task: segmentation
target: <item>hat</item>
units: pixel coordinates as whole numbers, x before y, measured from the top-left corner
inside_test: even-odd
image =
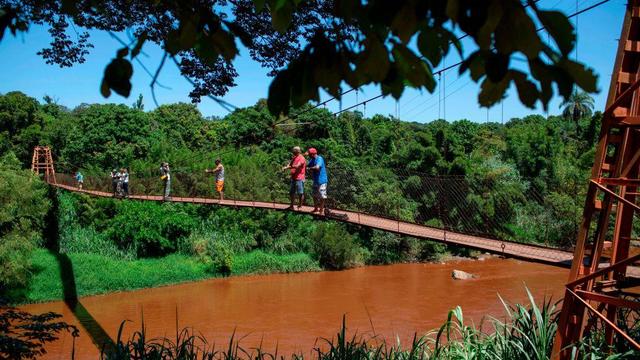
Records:
[[[314,148],[309,148],[307,151],[308,153],[312,155],[316,155],[317,154],[317,150]]]

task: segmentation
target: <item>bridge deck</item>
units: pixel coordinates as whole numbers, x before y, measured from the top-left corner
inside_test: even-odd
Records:
[[[351,211],[337,210],[331,210],[340,217],[331,217],[331,219],[414,237],[427,239],[449,244],[455,244],[488,252],[518,258],[542,262],[559,266],[569,267],[573,257],[572,253],[557,249],[540,246],[517,243],[458,233],[408,222],[400,221]],[[289,204],[252,201],[228,200],[221,201],[217,199],[205,198],[171,197],[170,202],[182,203],[205,204],[238,207],[247,207],[277,210],[286,210]],[[112,193],[85,189],[81,190],[75,187],[61,184],[50,184],[56,187],[71,191],[102,197],[113,197]],[[152,201],[163,201],[162,196],[144,195],[131,195],[128,199]],[[296,207],[296,212],[311,215],[312,207],[304,206],[299,211]]]

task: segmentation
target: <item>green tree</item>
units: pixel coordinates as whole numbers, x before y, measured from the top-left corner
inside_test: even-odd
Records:
[[[163,137],[162,141],[168,141],[176,148],[181,148],[185,147],[194,150],[201,150],[210,149],[213,139],[209,138],[208,133],[209,127],[207,122],[194,104],[178,103],[176,104],[162,105],[148,114],[152,125],[152,129],[157,127],[163,133]]]
[[[559,107],[563,109],[562,116],[568,120],[572,120],[576,124],[576,128],[579,129],[579,123],[580,119],[591,116],[594,109],[594,99],[586,92],[575,90],[570,97],[564,100]]]
[[[13,151],[20,161],[26,165],[31,162],[31,154],[33,147],[38,144],[42,129],[43,121],[37,100],[17,91],[0,95],[0,154],[9,150]]]
[[[9,152],[0,158],[0,219],[0,290],[27,285],[31,273],[30,264],[31,251],[40,242],[41,232],[45,225],[45,217],[51,204],[47,198],[47,189],[45,184],[41,181],[29,170],[22,170],[19,161],[13,153]]]
[[[272,140],[275,135],[275,126],[276,122],[274,117],[269,113],[264,100],[261,100],[253,106],[247,108],[239,109],[228,115],[226,119],[229,124],[227,138],[229,143],[239,146],[246,145],[257,145]]]
[[[138,97],[136,100],[132,105],[132,108],[138,110],[143,111],[144,109],[143,95],[141,94],[140,93]]]
[[[145,157],[148,153],[151,142],[164,140],[155,138],[151,134],[148,114],[135,110],[123,105],[108,104],[104,105],[94,104],[95,105],[80,106],[74,110],[74,123],[76,131],[69,134],[67,146],[61,152],[65,160],[81,166],[96,166],[103,169],[112,167],[127,166],[133,159]],[[154,136],[163,136],[155,132]]]

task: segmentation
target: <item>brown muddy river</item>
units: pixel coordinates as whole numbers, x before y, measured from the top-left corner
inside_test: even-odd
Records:
[[[241,346],[248,349],[262,344],[263,350],[273,351],[277,347],[280,355],[299,351],[308,356],[318,337],[330,338],[339,330],[343,314],[347,316],[347,327],[350,332],[374,334],[395,342],[396,336],[406,345],[415,332],[421,334],[439,326],[445,321],[448,310],[458,305],[462,306],[466,321],[478,324],[484,315],[502,317],[503,309],[497,294],[509,301],[527,303],[525,284],[538,300],[550,295],[559,300],[568,274],[567,269],[520,261],[492,258],[484,261],[456,261],[443,264],[408,264],[385,266],[371,266],[346,271],[238,277],[211,280],[158,288],[82,298],[80,302],[91,318],[114,339],[122,319],[132,320],[126,327],[126,335],[139,328],[141,316],[143,312],[148,337],[174,336],[177,310],[179,327],[193,327],[219,348],[224,348],[235,329],[236,337],[242,337]],[[63,314],[66,321],[78,325],[76,317],[62,301],[21,307],[32,312],[56,311]],[[76,344],[76,359],[97,358],[99,352],[85,330],[81,327],[81,335]],[[48,347],[48,359],[69,359],[72,345],[70,336],[66,336]],[[455,268],[479,275],[477,279],[461,281],[452,280],[451,272]]]

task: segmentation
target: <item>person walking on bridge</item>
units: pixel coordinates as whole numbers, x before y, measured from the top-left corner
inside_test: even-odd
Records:
[[[114,168],[110,175],[112,182],[112,188],[113,196],[116,197],[118,188],[119,176],[117,169]]]
[[[129,198],[129,177],[128,168],[122,168],[121,170],[122,188],[123,194],[125,198]]]
[[[213,169],[206,169],[205,172],[209,173],[213,173],[215,177],[215,188],[219,195],[219,199],[220,201],[224,200],[224,188],[225,170],[220,158],[215,160],[216,167]]]
[[[167,162],[163,162],[161,165],[160,169],[161,177],[160,177],[163,182],[164,187],[163,198],[164,201],[168,201],[171,200],[170,194],[171,188],[171,177],[169,165]]]
[[[313,186],[312,197],[313,195],[314,207],[312,213],[325,214],[325,201],[327,198],[327,190],[328,178],[324,158],[320,156],[315,148],[309,148],[307,152],[311,158],[306,166],[312,172]]]
[[[290,184],[290,207],[286,210],[293,210],[296,197],[298,197],[298,209],[301,209],[304,201],[304,186],[306,166],[306,160],[302,154],[300,146],[295,146],[292,150],[293,157],[287,166],[283,167],[283,171],[289,169],[291,177]]]
[[[82,190],[83,189],[84,177],[82,173],[78,170],[77,169],[75,176],[75,177],[77,184],[78,189]]]

